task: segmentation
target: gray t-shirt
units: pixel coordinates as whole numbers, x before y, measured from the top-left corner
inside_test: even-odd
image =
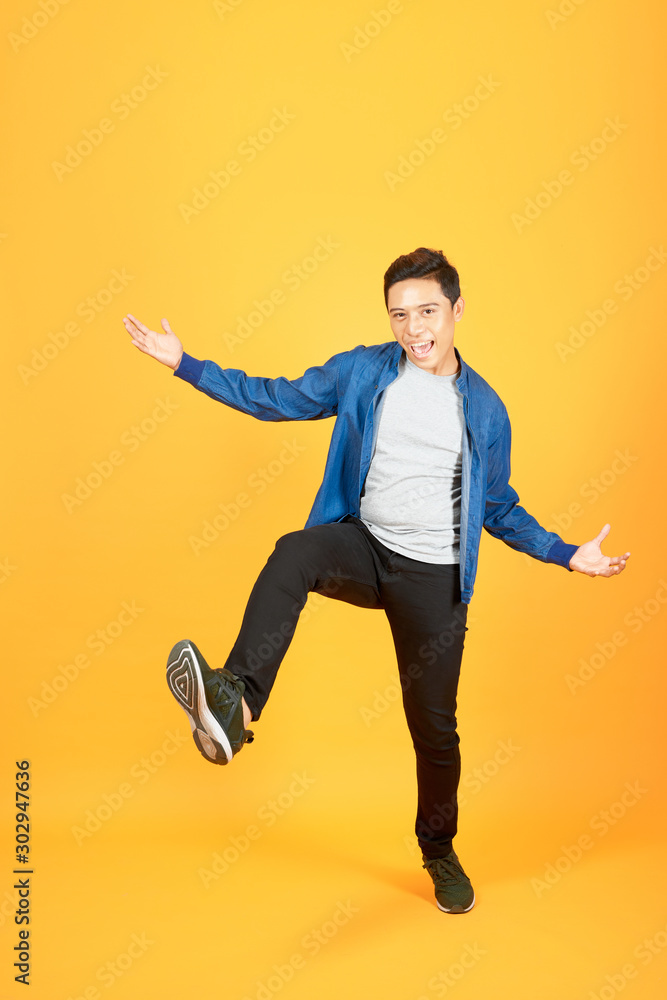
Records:
[[[360,518],[378,540],[392,550],[416,560],[435,563],[459,563],[462,438],[464,427],[463,398],[455,383],[460,373],[449,375],[435,375],[419,368],[403,352],[399,361],[397,378],[385,389],[377,423],[375,445],[360,504]]]

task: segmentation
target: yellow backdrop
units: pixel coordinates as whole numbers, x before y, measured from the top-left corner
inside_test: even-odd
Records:
[[[662,530],[666,252],[663,7],[654,0],[553,0],[449,5],[432,0],[339,0],[335,5],[234,0],[175,5],[15,0],[4,8],[3,184],[0,249],[4,277],[4,469],[1,595],[5,619],[0,996],[25,996],[14,962],[29,943],[32,998],[269,998],[518,998],[663,997],[667,926],[662,879],[664,642],[667,583]],[[382,273],[395,257],[422,245],[444,250],[460,271],[467,312],[455,339],[462,356],[502,395],[514,426],[512,484],[539,521],[579,545],[611,522],[606,553],[633,552],[618,580],[593,580],[523,557],[485,534],[458,697],[463,768],[458,853],[478,892],[475,910],[457,920],[438,911],[412,835],[416,797],[413,755],[398,696],[393,648],[385,616],[312,595],[252,744],[225,770],[205,764],[163,679],[167,653],[178,639],[192,637],[216,666],[236,638],[249,590],[279,535],[303,526],[322,476],[332,421],[264,423],[214,403],[133,348],[120,320],[129,311],[155,329],[165,316],[192,355],[258,375],[295,377],[339,351],[392,339],[382,297]],[[15,762],[28,764],[31,867],[16,860]]]

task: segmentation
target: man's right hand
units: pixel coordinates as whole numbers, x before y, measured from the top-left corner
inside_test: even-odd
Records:
[[[135,347],[174,370],[178,369],[183,353],[183,345],[171,329],[166,319],[160,320],[164,333],[152,331],[129,312],[123,319],[125,327],[131,337]]]

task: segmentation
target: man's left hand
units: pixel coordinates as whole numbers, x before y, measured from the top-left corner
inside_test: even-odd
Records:
[[[609,577],[618,575],[625,567],[631,552],[627,552],[620,556],[610,557],[602,555],[601,544],[610,531],[610,525],[606,524],[594,539],[581,545],[573,555],[569,563],[570,569],[594,577],[598,576]]]

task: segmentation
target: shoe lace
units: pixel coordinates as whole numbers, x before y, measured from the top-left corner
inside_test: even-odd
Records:
[[[450,858],[439,858],[429,860],[422,866],[432,874],[436,882],[443,885],[458,883],[463,880],[469,881],[462,868],[457,862]]]
[[[231,685],[231,679],[223,673],[223,669],[218,668],[212,672],[217,676],[210,678],[206,686],[207,693],[219,708],[223,710],[227,709],[234,701],[229,689]]]
[[[212,672],[218,676],[210,679],[207,688],[210,695],[219,709],[223,711],[233,704],[234,700],[229,691],[230,686],[235,686],[235,678],[222,668],[217,668]],[[242,734],[242,743],[251,743],[254,739],[254,735],[253,731],[244,728]]]

